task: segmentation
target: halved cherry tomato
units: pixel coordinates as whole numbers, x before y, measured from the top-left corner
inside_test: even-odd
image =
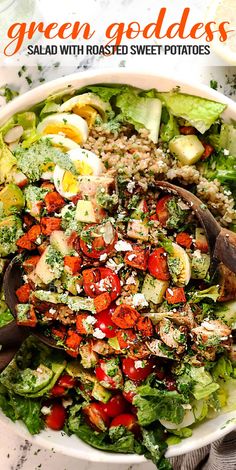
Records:
[[[122,369],[124,374],[132,380],[137,381],[141,381],[146,379],[148,375],[150,375],[154,370],[154,365],[153,361],[149,361],[143,360],[141,361],[132,359],[128,357],[127,357],[122,360]],[[139,366],[138,362],[142,362],[142,367],[137,367]]]
[[[137,269],[141,270],[146,271],[147,267],[148,258],[149,252],[147,249],[143,249],[140,247],[134,245],[132,248],[132,251],[128,251],[125,255],[125,256],[124,260],[126,264]]]
[[[186,135],[196,134],[197,132],[196,128],[195,128],[192,126],[181,126],[179,129],[181,134]]]
[[[114,306],[110,306],[109,308],[104,310],[96,315],[95,317],[97,321],[96,322],[96,328],[98,328],[105,334],[107,338],[112,338],[116,336],[117,328],[115,324],[112,320],[112,314],[113,314],[116,307],[115,304]]]
[[[105,254],[109,254],[113,249],[117,239],[117,235],[115,229],[111,226],[112,235],[112,239],[110,243],[106,243],[104,239],[103,234],[105,224],[101,225],[95,224],[89,224],[84,227],[80,240],[80,247],[83,253],[90,258],[98,259],[101,255]]]
[[[167,254],[164,248],[160,247],[160,248],[155,249],[150,255],[148,259],[148,269],[151,275],[156,278],[160,280],[168,280],[170,279],[170,275],[168,267],[167,258]]]
[[[83,408],[83,415],[84,413],[86,419],[90,425],[94,428],[99,431],[106,431],[106,430],[109,425],[110,420],[109,417],[104,410],[104,406],[102,403],[98,403],[94,402],[95,403],[90,403],[90,404]]]
[[[56,430],[60,430],[63,428],[66,418],[66,411],[64,407],[61,404],[57,403],[53,403],[51,407],[51,409],[50,414],[47,415],[45,421],[46,425],[51,429]]]
[[[125,412],[127,408],[127,404],[122,394],[118,394],[114,396],[113,396],[107,403],[103,405],[104,410],[108,416],[112,418]]]
[[[202,142],[202,146],[203,145],[205,149],[204,152],[201,157],[201,160],[205,160],[211,156],[211,155],[214,151],[215,150],[213,146],[209,144]]]
[[[156,214],[160,223],[163,227],[166,227],[166,224],[169,217],[169,213],[168,209],[167,204],[172,198],[173,197],[169,195],[165,195],[157,202],[156,209]]]
[[[93,298],[107,291],[110,295],[111,301],[116,299],[119,295],[121,291],[120,279],[117,274],[113,272],[110,268],[101,267],[97,268],[88,269],[84,270],[82,274],[83,278],[83,285],[85,293],[89,296]]]
[[[115,357],[111,359],[106,361],[104,360],[100,360],[98,365],[95,370],[96,376],[99,381],[104,387],[109,389],[114,390],[121,388],[123,384],[123,378],[122,373],[120,367],[117,365]]]
[[[137,419],[133,414],[129,413],[124,413],[119,415],[114,418],[113,419],[110,425],[110,429],[112,427],[125,426],[127,429],[135,434],[138,434],[139,430],[139,426],[137,420]]]
[[[55,397],[59,397],[65,395],[67,391],[65,388],[57,384],[55,384],[51,391],[51,395]]]
[[[180,287],[170,287],[172,288],[167,288],[165,295],[167,302],[170,304],[184,303],[186,302],[186,298],[184,290],[184,288]]]
[[[61,375],[57,382],[58,385],[67,389],[70,389],[76,386],[77,381],[73,377],[68,374],[64,373],[66,374]]]

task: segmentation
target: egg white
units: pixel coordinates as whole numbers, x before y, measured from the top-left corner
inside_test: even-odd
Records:
[[[38,132],[43,135],[58,134],[72,140],[78,144],[81,145],[85,143],[88,137],[89,132],[87,123],[85,119],[76,114],[62,113],[56,113],[48,116],[40,122],[37,128]]]
[[[78,173],[78,176],[100,176],[104,171],[104,167],[99,157],[94,153],[78,147],[67,152],[70,158],[74,163]],[[77,178],[69,172],[56,165],[53,176],[54,184],[58,192],[66,199],[70,199],[77,195],[79,191],[79,183]],[[66,190],[64,186],[65,184],[65,179],[67,178],[68,186]]]

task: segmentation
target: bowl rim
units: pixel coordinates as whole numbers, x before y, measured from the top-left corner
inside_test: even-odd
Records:
[[[236,103],[231,99],[225,96],[221,93],[201,83],[185,81],[179,78],[174,78],[167,74],[161,74],[147,70],[143,73],[140,69],[130,68],[108,68],[103,70],[95,69],[84,72],[78,72],[55,79],[34,88],[20,95],[11,102],[4,106],[0,111],[0,126],[4,124],[15,113],[26,110],[45,99],[49,95],[57,91],[66,90],[70,84],[70,89],[75,88],[79,88],[85,85],[100,84],[131,84],[137,80],[140,84],[132,85],[145,89],[155,88],[154,82],[167,83],[165,92],[176,87],[180,87],[180,91],[187,93],[222,102],[228,106],[222,115],[226,122],[232,118],[236,119]],[[111,453],[98,450],[88,446],[86,450],[81,450],[79,444],[81,442],[78,437],[78,447],[70,448],[60,443],[52,442],[51,437],[57,433],[44,431],[38,435],[34,436],[30,434],[22,423],[14,423],[0,411],[0,420],[17,434],[29,440],[33,443],[48,449],[53,449],[62,454],[93,462],[98,462],[124,464],[134,464],[141,463],[146,461],[145,457],[134,454],[125,454]],[[209,444],[224,436],[229,432],[236,429],[236,411],[219,415],[223,420],[219,419],[219,426],[214,427],[214,431],[203,437],[201,442],[196,443],[193,438],[184,439],[182,442],[187,443],[181,448],[177,445],[171,446],[166,453],[167,457],[174,457],[192,451]],[[151,87],[141,85],[142,82],[149,82],[153,83]],[[67,439],[71,438],[66,436]]]

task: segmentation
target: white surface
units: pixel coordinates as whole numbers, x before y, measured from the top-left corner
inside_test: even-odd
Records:
[[[40,450],[38,453],[38,448],[33,445],[26,444],[13,434],[14,430],[22,431],[18,425],[13,429],[12,424],[6,431],[7,441],[1,441],[2,452],[1,453],[1,467],[4,470],[16,469],[17,470],[23,469],[24,470],[40,468],[46,470],[49,464],[49,460],[54,462],[49,468],[60,470],[73,470],[78,463],[71,457],[66,457],[55,453],[51,450]],[[44,436],[35,437],[34,441],[41,445],[45,436],[48,449],[55,448],[64,452],[82,456],[91,460],[98,458],[100,462],[106,459],[105,454],[99,454],[95,451],[85,446],[72,451],[70,448],[74,441],[66,437],[62,439],[61,435],[49,437],[49,433],[46,431]],[[231,429],[234,425],[233,423],[229,424],[226,428],[222,428],[224,424],[229,418],[229,415],[227,418],[223,417],[210,422],[196,430],[196,437],[199,441],[197,446],[207,444],[214,439],[219,438],[222,434]],[[146,78],[141,73],[136,80],[130,75],[126,73],[124,78],[119,72],[114,75],[106,78],[107,81],[127,82],[137,86],[150,87],[157,86],[161,89],[166,87],[171,88],[178,83],[152,77]],[[38,91],[28,93],[27,97],[20,97],[8,107],[8,112],[22,108],[22,103],[27,106],[31,102],[40,100],[44,94],[48,93],[51,86],[45,85]],[[169,452],[171,454],[182,453],[193,449],[197,444],[191,438],[182,442],[176,449],[172,448]],[[199,85],[199,94],[215,98],[217,94],[213,90],[207,91],[206,88]],[[91,470],[99,468],[99,465],[90,463],[82,463],[80,460],[79,465],[81,470]],[[137,462],[142,461],[142,457],[120,456],[120,464],[126,459],[127,463]],[[90,78],[90,83],[94,82],[105,81],[104,76],[103,78],[101,72],[97,78]],[[197,93],[197,89],[190,85],[182,90],[192,93]],[[74,79],[70,79],[70,84],[79,85],[78,80],[82,79],[82,75]],[[116,461],[116,455],[111,455],[107,457],[111,463]],[[11,448],[16,450],[9,452],[6,444],[9,439],[11,443]],[[58,80],[58,88],[62,88],[65,83],[63,80]],[[231,112],[236,118],[236,106],[233,104]],[[2,117],[7,114],[3,109],[0,116],[0,122]],[[144,463],[146,469],[152,464]],[[231,417],[236,417],[236,413],[231,415]],[[9,70],[5,70],[6,74],[9,74]],[[196,81],[196,75],[193,80]],[[127,466],[123,468],[131,468]]]

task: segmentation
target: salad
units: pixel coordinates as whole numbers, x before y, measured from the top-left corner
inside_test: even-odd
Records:
[[[221,224],[234,230],[236,218],[235,201],[236,127],[221,120],[224,104],[181,93],[179,89],[164,93],[114,85],[110,86],[91,86],[78,90],[68,90],[49,97],[31,109],[15,115],[0,129],[0,264],[2,276],[10,259],[17,256],[22,268],[22,283],[16,291],[17,303],[17,325],[31,329],[32,335],[25,340],[15,357],[0,375],[0,406],[9,419],[23,421],[33,435],[46,427],[77,436],[92,446],[105,451],[143,454],[161,469],[172,468],[164,456],[166,447],[190,436],[195,425],[222,412],[234,409],[232,396],[236,377],[236,362],[233,335],[236,322],[236,275],[228,272],[226,278],[223,266],[212,276],[208,240],[192,208],[178,197],[160,190],[154,181],[164,179],[183,185],[202,198],[203,207],[209,207]],[[0,327],[13,320],[2,292],[0,306]],[[53,340],[60,349],[50,348],[33,335],[34,330]]]

